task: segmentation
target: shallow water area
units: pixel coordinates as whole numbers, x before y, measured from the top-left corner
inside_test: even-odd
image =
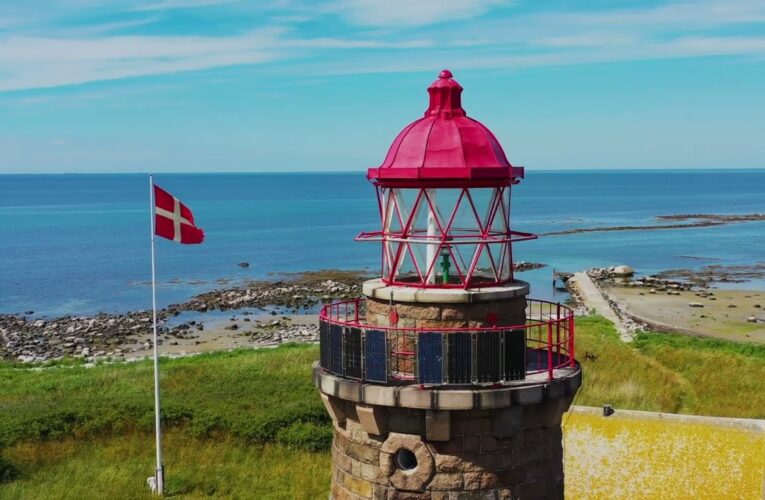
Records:
[[[208,239],[201,245],[180,245],[164,240],[157,241],[158,300],[160,307],[185,301],[196,294],[260,279],[279,279],[271,274],[323,269],[380,269],[380,246],[352,241],[357,232],[379,228],[379,213],[373,189],[361,171],[348,173],[297,174],[169,174],[157,176],[156,181],[189,204]],[[144,175],[5,175],[0,183],[0,313],[22,313],[29,310],[50,317],[72,314],[120,313],[150,308],[150,250],[147,225],[148,197]],[[693,213],[744,214],[765,213],[765,170],[689,171],[537,171],[530,167],[523,182],[512,189],[512,229],[541,233],[592,227],[657,224],[656,216]],[[765,243],[765,221],[753,221],[718,226],[668,230],[583,233],[544,237],[514,245],[514,261],[543,262],[547,267],[516,275],[532,284],[532,297],[559,300],[552,290],[552,270],[572,271],[627,263],[644,275],[675,268],[699,268],[710,263],[749,264],[761,260]],[[763,280],[742,287],[765,287]]]

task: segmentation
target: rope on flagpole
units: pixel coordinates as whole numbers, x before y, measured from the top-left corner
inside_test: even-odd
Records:
[[[154,215],[155,207],[153,175],[149,175],[150,199],[150,218],[151,240],[151,258],[152,292],[153,330],[153,357],[154,379],[155,419],[156,449],[156,465],[155,476],[148,478],[149,485],[153,492],[159,495],[163,495],[164,491],[164,470],[162,454],[160,396],[159,362],[158,353],[157,311],[156,302],[155,243],[155,219]]]

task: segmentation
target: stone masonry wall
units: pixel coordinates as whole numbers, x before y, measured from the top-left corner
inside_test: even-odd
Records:
[[[437,304],[429,303],[396,302],[392,304],[399,316],[398,326],[405,328],[411,327],[426,328],[446,328],[477,327],[486,326],[492,324],[489,320],[493,317],[497,324],[504,325],[520,325],[525,323],[526,297],[522,296],[516,298],[474,303]],[[366,320],[370,325],[390,326],[390,319],[391,302],[367,296],[367,307]]]
[[[563,478],[561,416],[570,403],[572,395],[558,400],[548,400],[535,405],[511,407],[502,412],[491,410],[447,411],[449,438],[446,442],[426,440],[425,421],[428,416],[425,410],[374,407],[375,411],[384,413],[381,420],[386,422],[384,431],[377,435],[366,432],[358,416],[363,407],[349,401],[335,400],[345,419],[334,419],[335,431],[332,449],[333,465],[331,496],[336,500],[381,499],[431,499],[435,500],[508,499],[557,499],[563,497]],[[397,463],[396,456],[400,449],[409,450],[416,458],[416,467],[405,471]]]
[[[520,297],[485,302],[446,304],[393,302],[392,306],[399,315],[397,326],[404,328],[414,327],[423,328],[452,328],[489,326],[493,324],[506,325],[523,325],[526,320],[526,297]],[[390,326],[391,302],[368,297],[367,301],[366,322],[371,325]],[[404,352],[415,352],[416,338],[409,336],[403,336],[390,333],[388,339],[393,351]],[[414,358],[402,358],[390,369],[402,373],[412,373],[414,369]]]

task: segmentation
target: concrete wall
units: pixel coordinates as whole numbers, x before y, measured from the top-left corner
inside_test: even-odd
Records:
[[[565,495],[567,499],[758,499],[764,499],[765,455],[765,420],[754,420],[691,416],[619,410],[612,416],[603,417],[601,408],[574,407],[563,417],[565,474]]]

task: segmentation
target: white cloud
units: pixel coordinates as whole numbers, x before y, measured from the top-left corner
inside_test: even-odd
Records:
[[[279,30],[267,29],[235,37],[160,37],[138,36],[108,37],[85,39],[65,39],[20,37],[12,38],[0,43],[0,66],[5,67],[5,74],[0,77],[0,91],[57,86],[97,81],[198,70],[231,65],[263,63],[278,58]]]
[[[161,0],[159,1],[149,2],[135,6],[134,10],[138,11],[145,10],[160,10],[185,9],[207,7],[240,2],[242,0]]]
[[[560,36],[550,36],[542,37],[531,40],[531,44],[544,47],[572,48],[577,47],[598,47],[620,45],[635,43],[637,41],[636,37],[628,34],[608,32],[610,33],[586,32]]]
[[[327,11],[336,13],[353,23],[365,26],[384,26],[388,27],[405,26],[420,26],[458,19],[467,19],[483,14],[492,7],[506,2],[499,0],[340,0],[330,4],[326,7]]]
[[[99,81],[200,70],[227,66],[260,64],[288,58],[297,53],[332,50],[414,49],[430,47],[431,41],[422,39],[394,41],[362,39],[322,38],[290,38],[286,30],[278,28],[266,28],[241,35],[224,37],[180,36],[110,36],[79,38],[12,37],[0,42],[0,67],[6,68],[0,75],[0,91],[51,87]]]
[[[445,67],[453,70],[478,69],[496,70],[517,69],[546,66],[560,66],[646,60],[690,58],[717,56],[744,56],[759,60],[765,57],[765,37],[687,37],[664,42],[644,42],[622,46],[600,47],[577,47],[573,49],[523,53],[507,53],[494,49],[476,54],[469,51],[454,51],[444,50],[426,53],[418,52],[403,58],[389,55],[379,56],[373,60],[314,64],[307,68],[301,65],[301,71],[321,75],[373,73],[426,72],[435,73]]]
[[[304,17],[310,10],[305,0],[273,0],[255,5],[237,4],[234,15],[241,15],[247,8],[266,27],[245,33],[223,36],[164,35],[116,36],[107,34],[122,23],[118,16],[110,23],[81,26],[72,31],[51,31],[47,36],[0,33],[0,91],[48,87],[241,65],[269,64],[272,71],[284,74],[308,69],[317,74],[438,70],[441,66],[494,69],[639,60],[718,56],[745,56],[758,60],[765,57],[765,36],[751,29],[765,24],[765,2],[749,0],[704,0],[693,3],[673,2],[646,8],[567,12],[555,11],[473,18],[500,4],[494,0],[395,0],[375,2],[366,0],[330,0],[310,13],[318,20],[337,15],[349,22],[376,28],[349,27],[345,34],[335,30],[308,35],[284,28],[283,17],[299,13]],[[123,26],[137,26],[166,13],[157,10],[235,2],[231,0],[144,0],[130,5],[151,8],[151,12],[126,19]],[[458,30],[437,22],[465,18]],[[102,6],[106,0],[75,0],[86,6]],[[282,9],[272,18],[264,17],[265,8]],[[743,23],[748,30],[734,29]]]

